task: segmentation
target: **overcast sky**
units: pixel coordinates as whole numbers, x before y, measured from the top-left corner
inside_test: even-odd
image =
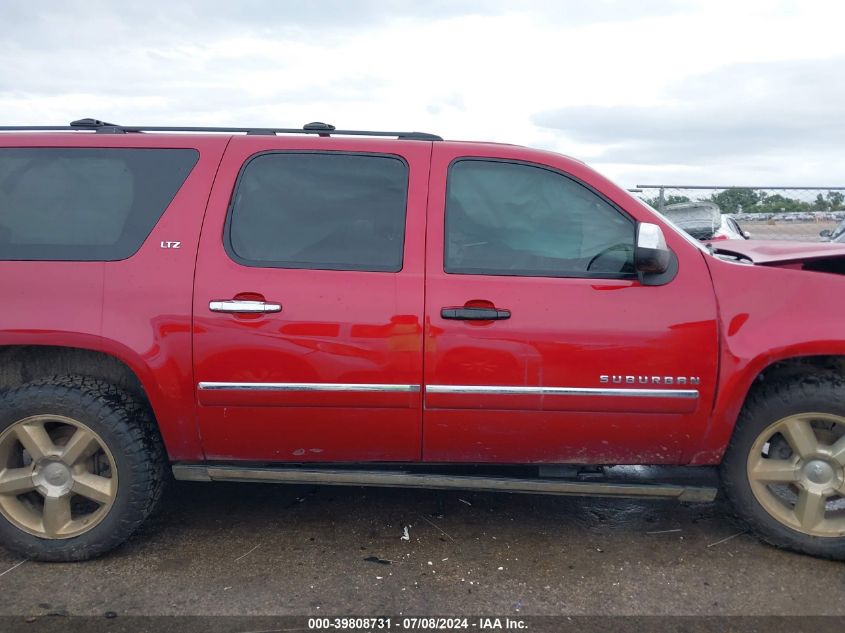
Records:
[[[581,158],[625,186],[655,183],[780,185],[845,185],[845,3],[840,0],[548,0],[526,1],[414,0],[209,0],[204,2],[104,0],[0,0],[0,119],[6,124],[63,124],[85,115],[125,124],[298,126],[319,119],[346,128],[419,130],[438,133],[449,139],[494,140],[551,149]]]

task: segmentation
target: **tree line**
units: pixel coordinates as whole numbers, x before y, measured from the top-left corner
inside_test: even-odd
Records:
[[[829,191],[825,194],[818,193],[814,201],[810,202],[788,197],[781,194],[769,194],[764,191],[747,188],[733,188],[712,194],[703,200],[715,203],[723,213],[769,213],[792,212],[831,211],[845,210],[845,192],[837,191]],[[693,201],[688,197],[680,195],[668,195],[663,202],[663,206]],[[659,208],[660,196],[644,199],[648,204],[655,208]]]

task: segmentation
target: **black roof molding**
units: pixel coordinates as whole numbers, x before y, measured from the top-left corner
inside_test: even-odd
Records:
[[[303,128],[266,128],[167,126],[126,126],[109,123],[93,118],[84,118],[72,122],[67,126],[0,126],[0,131],[92,131],[98,133],[117,134],[147,132],[171,132],[216,133],[241,133],[249,135],[310,134],[323,137],[334,136],[356,136],[387,137],[408,140],[440,141],[444,139],[438,135],[421,132],[404,132],[349,130],[338,130],[332,125],[320,122],[307,123]]]

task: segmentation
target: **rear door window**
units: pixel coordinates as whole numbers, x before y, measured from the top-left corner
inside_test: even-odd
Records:
[[[357,271],[398,272],[402,267],[408,182],[408,167],[404,161],[393,156],[359,154],[275,152],[258,155],[247,162],[240,176],[229,215],[225,239],[226,250],[234,260],[247,266]]]
[[[190,149],[79,148],[0,148],[0,260],[39,260],[104,261],[125,259],[135,253],[150,233],[198,160],[198,151]]]

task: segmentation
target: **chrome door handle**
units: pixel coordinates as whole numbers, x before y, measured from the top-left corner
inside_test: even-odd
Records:
[[[282,311],[282,305],[275,303],[271,303],[263,301],[245,300],[218,300],[209,302],[209,308],[211,311],[227,313],[276,313]]]

